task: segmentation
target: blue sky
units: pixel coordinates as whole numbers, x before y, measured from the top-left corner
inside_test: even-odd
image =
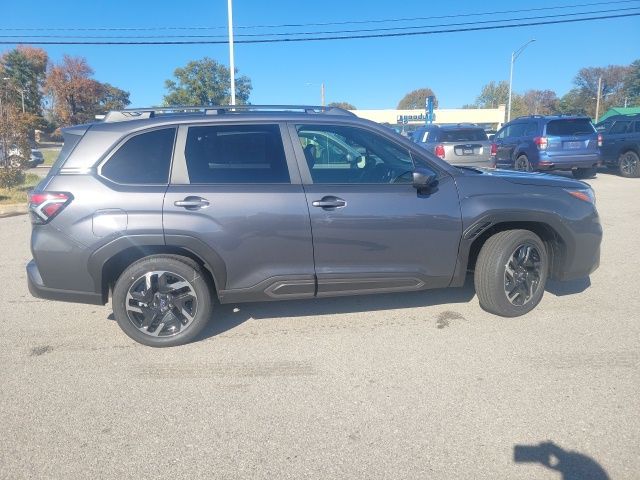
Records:
[[[454,108],[474,101],[482,86],[492,80],[508,80],[510,52],[533,37],[537,39],[517,60],[514,77],[514,90],[551,89],[562,95],[570,89],[573,78],[581,67],[627,64],[640,57],[640,16],[612,20],[500,30],[392,38],[293,43],[236,45],[236,67],[251,78],[254,86],[250,101],[256,104],[320,104],[320,83],[325,82],[327,101],[347,101],[361,108],[394,108],[403,95],[413,89],[429,86],[437,93],[441,107]],[[90,2],[59,0],[52,2],[6,0],[0,28],[38,27],[43,28],[115,27],[222,26],[208,33],[219,35],[226,34],[227,0],[169,2],[144,0],[94,0]],[[452,1],[374,1],[234,0],[234,22],[235,26],[362,20],[434,16],[591,3],[599,0],[558,0],[477,2],[468,0]],[[228,47],[224,45],[151,46],[65,46],[44,46],[53,61],[57,61],[65,54],[85,56],[95,71],[95,78],[130,91],[132,106],[141,107],[160,103],[165,92],[164,80],[171,77],[173,70],[191,60],[209,56],[228,66]],[[636,2],[504,15],[510,17],[640,7],[640,2]],[[409,25],[427,25],[497,18],[486,16],[417,21]],[[306,28],[323,30],[372,27],[368,24]],[[87,32],[88,35],[115,35],[111,32]],[[236,34],[258,31],[236,28]],[[159,32],[137,32],[153,36]],[[4,44],[1,51],[12,47]]]

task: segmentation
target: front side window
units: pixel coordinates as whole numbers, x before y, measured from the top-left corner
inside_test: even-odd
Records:
[[[297,129],[299,138],[313,182],[322,184],[333,183],[343,184],[358,183],[380,184],[387,183],[412,183],[413,162],[409,151],[375,133],[355,127],[318,125],[299,125]]]
[[[185,149],[185,157],[190,184],[289,183],[290,179],[280,132],[278,125],[223,125],[219,126],[189,126]]]
[[[164,128],[136,135],[128,139],[107,161],[102,167],[101,175],[119,184],[166,184],[168,179],[175,135],[175,128]]]

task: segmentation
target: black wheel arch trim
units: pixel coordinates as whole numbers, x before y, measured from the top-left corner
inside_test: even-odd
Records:
[[[528,210],[526,211],[514,210],[489,213],[476,220],[468,227],[464,229],[459,248],[456,265],[450,286],[460,286],[464,285],[474,242],[491,228],[504,224],[524,225],[529,224],[537,224],[550,229],[563,242],[567,249],[572,249],[575,242],[569,228],[565,226],[559,215],[541,211],[537,212]],[[550,267],[550,275],[554,276],[562,266],[562,262],[555,260]]]
[[[189,253],[201,261],[210,273],[216,288],[225,288],[227,276],[226,265],[220,256],[202,241],[190,236],[182,235],[146,234],[148,235],[129,235],[119,237],[97,249],[88,259],[88,270],[95,283],[97,292],[101,292],[104,303],[108,302],[108,281],[105,281],[105,268],[108,267],[110,261],[127,252],[131,252],[133,257],[142,257],[161,253],[172,254]]]

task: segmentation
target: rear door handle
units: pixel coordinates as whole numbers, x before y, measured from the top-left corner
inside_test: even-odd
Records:
[[[180,207],[184,208],[188,210],[196,210],[207,207],[210,205],[209,201],[203,198],[195,196],[189,196],[184,199],[179,201],[175,201],[174,204],[176,207]]]
[[[343,208],[347,205],[346,201],[340,198],[332,196],[324,196],[321,200],[317,200],[312,202],[312,206],[327,209]]]

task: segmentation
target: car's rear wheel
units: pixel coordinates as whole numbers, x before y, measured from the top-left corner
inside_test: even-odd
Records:
[[[572,173],[575,179],[586,179],[593,178],[596,176],[597,172],[597,167],[594,167],[590,168],[579,168],[572,170]]]
[[[122,330],[135,341],[153,347],[166,347],[184,344],[194,339],[206,325],[211,315],[213,301],[210,286],[202,268],[195,262],[175,256],[165,256],[159,255],[144,258],[134,263],[121,274],[115,285],[113,292],[113,308],[116,319]]]
[[[537,235],[527,230],[510,230],[495,234],[484,243],[477,260],[474,277],[476,291],[481,307],[491,313],[507,317],[513,317],[526,314],[538,305],[543,296],[549,268],[549,262],[545,245]]]
[[[523,154],[523,155],[518,156],[514,164],[514,169],[518,171],[532,172],[532,167],[527,156]]]
[[[628,178],[636,178],[640,177],[640,160],[639,155],[632,151],[628,151],[620,155],[619,160],[619,170],[621,175]]]

